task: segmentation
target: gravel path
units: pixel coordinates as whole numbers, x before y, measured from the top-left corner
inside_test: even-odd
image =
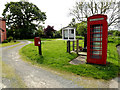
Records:
[[[21,60],[19,55],[18,53],[19,49],[20,49],[24,46],[30,43],[31,42],[26,41],[22,41],[22,42],[16,45],[8,46],[9,47],[4,47],[2,50],[2,58],[3,56],[2,60],[7,64],[8,64],[15,69],[15,72],[19,75],[23,82],[25,82],[26,86],[29,88],[81,88],[81,86],[79,86],[73,83],[73,81],[69,80],[66,79],[62,77],[50,72],[34,66],[25,62]],[[9,84],[9,81],[6,80],[8,79],[2,79],[3,84],[7,87],[5,88],[12,88],[12,86],[7,84]],[[15,48],[10,48],[13,47]]]

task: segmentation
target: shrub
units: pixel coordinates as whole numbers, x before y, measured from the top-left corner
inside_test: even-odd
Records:
[[[1,43],[8,43],[8,40],[5,40]]]
[[[7,39],[9,43],[12,39],[13,41],[13,37],[11,36],[7,38]]]
[[[84,39],[84,37],[80,36],[76,36],[76,39]]]

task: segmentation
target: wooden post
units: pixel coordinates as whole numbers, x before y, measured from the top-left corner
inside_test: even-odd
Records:
[[[78,56],[78,54],[79,44],[79,40],[77,38],[77,43],[76,47],[77,45],[76,50]]]
[[[73,40],[73,52],[75,50],[74,45],[75,47],[75,42]]]
[[[67,52],[70,53],[70,40],[68,40],[67,43]]]
[[[41,40],[40,42],[40,46],[38,46],[39,51],[39,55],[42,55],[41,44]]]

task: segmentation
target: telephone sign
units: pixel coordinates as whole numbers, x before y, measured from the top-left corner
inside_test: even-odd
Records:
[[[87,63],[102,64],[106,64],[107,54],[107,42],[108,28],[107,19],[107,15],[97,14],[98,15],[94,15],[88,18],[87,23],[88,27],[87,28]]]

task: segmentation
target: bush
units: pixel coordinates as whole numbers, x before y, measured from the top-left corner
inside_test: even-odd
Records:
[[[76,36],[76,39],[84,39],[84,37],[80,36]]]
[[[57,31],[52,35],[56,38],[62,38],[62,36],[61,31]]]
[[[5,40],[1,43],[8,43],[8,40]]]
[[[13,37],[11,36],[7,38],[7,39],[9,43],[12,39],[13,41]]]

